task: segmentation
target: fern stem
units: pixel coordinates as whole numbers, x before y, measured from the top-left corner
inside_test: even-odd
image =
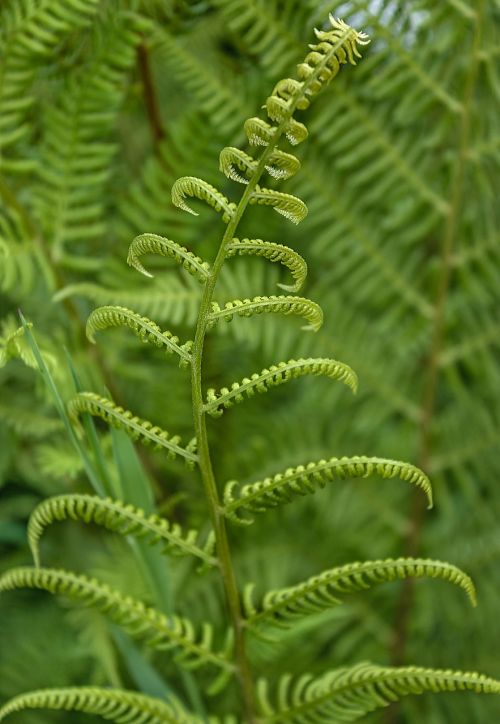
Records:
[[[315,70],[302,84],[300,89],[290,99],[288,109],[263,151],[236,208],[232,217],[228,222],[218,251],[205,284],[200,305],[192,351],[192,372],[191,377],[194,426],[198,445],[198,459],[200,471],[208,503],[210,516],[215,536],[220,569],[226,597],[226,601],[234,634],[236,665],[242,693],[246,724],[256,724],[254,689],[245,646],[245,625],[241,598],[238,588],[227,533],[226,523],[212,466],[207,432],[202,385],[202,363],[205,340],[213,296],[219,275],[226,257],[226,252],[236,233],[239,223],[264,172],[269,159],[276,147],[297,107],[299,100],[322,73],[331,58],[343,44],[345,38],[340,38],[323,60],[316,66]]]
[[[471,131],[471,113],[479,67],[485,4],[484,0],[478,0],[474,35],[472,43],[471,60],[465,82],[463,109],[459,130],[457,162],[455,166],[451,189],[449,210],[444,229],[441,248],[440,270],[435,296],[433,322],[430,347],[428,354],[422,401],[418,466],[425,471],[429,471],[432,448],[432,427],[437,405],[441,354],[445,336],[445,314],[447,301],[452,279],[452,258],[463,205],[465,175]],[[396,615],[394,642],[392,652],[392,664],[396,666],[401,665],[404,659],[408,635],[408,628],[414,596],[414,582],[407,578],[403,583],[401,595]],[[413,496],[411,514],[411,526],[405,542],[405,556],[416,556],[420,548],[424,518],[424,507],[419,497]],[[396,708],[387,715],[389,724],[397,721],[398,714]]]

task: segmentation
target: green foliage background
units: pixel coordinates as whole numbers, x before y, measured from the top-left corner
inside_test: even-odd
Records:
[[[39,376],[24,336],[15,336],[18,306],[32,322],[46,360],[66,398],[74,392],[65,347],[87,390],[109,391],[119,404],[190,439],[190,391],[183,371],[124,332],[113,332],[92,349],[84,337],[85,319],[95,304],[120,303],[173,328],[181,339],[190,337],[200,292],[196,282],[162,260],[148,284],[125,265],[126,250],[134,235],[147,231],[172,237],[204,258],[212,258],[222,235],[218,218],[203,209],[198,220],[173,210],[169,189],[179,175],[198,175],[232,195],[217,170],[220,147],[243,143],[242,121],[255,113],[276,81],[301,60],[313,26],[319,26],[330,11],[371,35],[372,42],[356,72],[343,72],[311,111],[301,173],[286,186],[309,204],[309,216],[295,231],[266,210],[252,209],[245,223],[244,235],[285,243],[301,252],[309,264],[307,294],[325,309],[325,327],[311,338],[280,318],[238,319],[209,338],[207,386],[219,387],[283,358],[317,355],[339,358],[357,370],[361,386],[355,398],[327,380],[301,380],[240,405],[209,428],[218,481],[250,482],[306,460],[360,453],[408,460],[424,466],[432,477],[437,507],[424,515],[406,487],[387,481],[345,483],[277,512],[232,536],[239,576],[258,583],[258,591],[289,585],[333,565],[369,558],[399,557],[417,542],[419,554],[456,563],[474,577],[480,607],[469,610],[460,593],[439,582],[423,581],[414,587],[404,660],[423,666],[477,669],[500,678],[498,608],[500,539],[499,518],[500,367],[498,359],[500,285],[497,188],[500,168],[500,3],[496,0],[350,0],[344,3],[315,0],[81,0],[76,10],[60,0],[6,0],[0,8],[0,313],[0,456],[2,569],[29,562],[24,524],[35,503],[52,493],[89,490],[85,475]],[[40,593],[2,595],[0,602],[0,693],[2,700],[30,688],[81,683],[131,685],[152,694],[169,688],[193,702],[199,698],[195,682],[163,659],[149,659],[97,614],[54,602]],[[276,668],[313,672],[366,659],[389,664],[402,589],[397,582],[351,600],[325,616],[320,628],[296,627],[275,646],[257,644],[251,654],[258,672],[271,675]],[[124,542],[81,526],[62,525],[49,536],[44,553],[51,562],[100,576],[137,596],[150,596],[144,576]],[[138,451],[158,507],[180,522],[202,528],[207,514],[196,476],[156,453]],[[469,724],[497,720],[500,710],[497,698],[455,694],[407,698],[398,714],[398,723]],[[222,619],[222,598],[209,576],[198,580],[178,563],[163,571],[167,599],[195,619]],[[222,300],[273,292],[281,272],[257,259],[238,260],[224,269]],[[116,441],[103,429],[102,438],[111,476],[118,480]],[[49,14],[64,18],[60,28],[46,25]],[[25,724],[41,719],[24,713]]]

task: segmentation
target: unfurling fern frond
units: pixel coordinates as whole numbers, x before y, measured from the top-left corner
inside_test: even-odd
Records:
[[[145,444],[153,444],[157,449],[162,448],[166,449],[169,458],[173,459],[177,455],[181,456],[190,464],[197,462],[197,456],[194,451],[195,441],[191,441],[185,448],[180,445],[181,439],[178,435],[171,437],[167,432],[147,421],[136,416],[131,412],[115,405],[111,400],[90,392],[80,392],[68,402],[68,412],[73,421],[78,425],[78,415],[86,413],[99,417],[116,429],[123,429],[132,439],[137,440]]]
[[[296,619],[320,612],[343,602],[337,596],[357,592],[388,581],[406,578],[441,578],[461,587],[465,590],[473,606],[476,606],[476,594],[473,582],[462,570],[448,563],[426,559],[401,558],[351,563],[325,571],[296,586],[268,592],[264,597],[261,605],[257,610],[253,605],[250,585],[245,600],[246,615],[249,624],[269,624],[284,628],[291,626]]]
[[[165,701],[135,692],[125,690],[94,687],[70,687],[72,688],[43,689],[25,693],[17,696],[6,703],[0,710],[0,722],[11,714],[32,709],[75,711],[98,716],[106,720],[119,723],[130,722],[145,724],[198,724],[198,719],[186,712],[177,700]]]
[[[276,706],[270,703],[268,683],[264,680],[259,681],[258,692],[259,705],[266,724],[279,723],[299,724],[306,721],[311,724],[323,724],[327,721],[354,721],[375,710],[387,706],[406,695],[421,694],[427,691],[438,693],[448,691],[472,691],[478,693],[500,694],[500,681],[475,673],[413,667],[396,668],[379,666],[368,663],[363,663],[353,666],[334,670],[314,679],[311,675],[304,675],[295,680],[286,674],[279,683]]]
[[[357,377],[353,370],[347,365],[332,359],[316,358],[293,360],[272,365],[258,373],[252,374],[250,378],[244,378],[240,383],[236,382],[232,384],[230,388],[223,388],[217,392],[213,389],[207,390],[207,401],[203,409],[213,416],[220,416],[225,408],[229,408],[235,403],[243,401],[245,396],[250,397],[257,392],[265,392],[290,380],[307,375],[322,375],[343,382],[355,392],[357,388]]]
[[[195,630],[193,625],[189,620],[172,615],[167,616],[155,609],[148,607],[143,603],[118,591],[94,578],[76,574],[69,571],[45,568],[20,567],[9,571],[0,577],[0,592],[15,590],[21,588],[44,590],[53,594],[62,594],[105,613],[114,622],[120,625],[133,636],[146,641],[148,645],[158,650],[176,650],[176,659],[187,668],[196,668],[205,664],[212,664],[230,673],[234,667],[228,658],[229,651],[214,651],[212,647],[213,639],[213,630],[210,624],[204,622],[200,636]]]
[[[337,74],[341,64],[350,63],[356,65],[356,59],[361,57],[357,46],[367,44],[369,40],[366,34],[357,32],[341,20],[335,19],[331,14],[329,18],[333,29],[326,31],[314,29],[319,43],[310,46],[312,50],[306,57],[303,63],[299,64],[298,69],[299,78],[305,82],[314,77],[309,86],[310,95],[317,93],[324,85],[329,83]]]
[[[261,256],[272,262],[280,263],[289,269],[295,282],[295,285],[287,285],[279,283],[278,286],[285,291],[292,292],[299,292],[307,275],[307,264],[303,257],[294,250],[284,245],[279,244],[258,239],[243,239],[241,240],[234,238],[230,244],[226,247],[226,259],[238,255],[252,255]]]
[[[184,269],[194,276],[201,282],[206,281],[210,270],[210,264],[204,261],[186,248],[171,240],[155,234],[147,233],[138,236],[133,240],[129,248],[127,263],[146,276],[150,277],[154,276],[145,269],[140,261],[140,257],[146,254],[155,254],[171,258],[178,262]]]
[[[219,158],[219,165],[220,171],[224,173],[228,178],[239,183],[248,184],[249,180],[247,177],[252,175],[257,166],[257,162],[254,158],[238,148],[232,147],[225,147],[221,152]]]
[[[354,30],[343,22],[330,16],[331,27],[330,31],[315,31],[319,42],[311,47],[311,51],[298,67],[299,80],[288,78],[282,80],[276,85],[272,95],[267,98],[265,106],[269,118],[279,126],[274,127],[258,118],[250,118],[244,126],[250,143],[254,145],[270,145],[274,137],[278,138],[282,130],[291,144],[296,145],[307,138],[307,128],[292,117],[295,109],[304,109],[308,107],[311,98],[333,79],[338,72],[340,65],[348,62],[355,64],[355,58],[360,57],[357,46],[369,43],[367,36]]]
[[[311,494],[324,487],[330,481],[378,476],[386,479],[397,478],[420,487],[427,496],[430,508],[432,505],[432,489],[430,481],[425,473],[411,464],[375,457],[356,456],[356,457],[331,458],[288,469],[284,472],[257,482],[243,486],[235,498],[234,492],[239,483],[233,481],[227,482],[224,494],[224,514],[236,523],[249,524],[252,520],[239,518],[238,512],[263,512],[269,509],[291,501],[297,496]]]
[[[245,122],[244,129],[250,144],[256,146],[266,146],[270,144],[277,129],[261,119],[257,117],[252,117]],[[297,145],[307,139],[308,133],[306,126],[300,122],[290,118],[285,125],[285,133],[289,142],[293,145]]]
[[[124,307],[116,306],[103,306],[96,309],[89,315],[86,327],[86,333],[89,340],[93,343],[95,342],[94,336],[96,331],[107,329],[111,327],[125,326],[131,329],[143,342],[153,344],[169,353],[179,354],[181,366],[189,364],[191,360],[190,350],[192,346],[191,340],[179,346],[179,339],[167,330],[162,331],[156,323]]]
[[[154,514],[148,516],[144,510],[117,500],[82,494],[68,494],[51,497],[40,503],[31,514],[28,525],[28,540],[36,565],[40,566],[39,543],[46,527],[56,522],[68,520],[81,520],[86,523],[93,523],[124,536],[131,536],[144,540],[151,545],[158,544],[162,546],[162,551],[179,555],[192,555],[201,559],[206,565],[215,566],[218,560],[213,556],[214,546],[213,534],[209,535],[206,542],[203,546],[198,545],[198,532],[192,529],[185,533],[178,523],[171,524],[166,519]]]
[[[271,141],[276,130],[273,126],[264,121],[258,117],[253,117],[245,120],[244,129],[250,145],[257,146],[268,146]]]
[[[323,320],[323,313],[318,304],[306,298],[290,296],[272,296],[262,297],[258,296],[252,299],[234,300],[225,303],[224,308],[220,307],[217,302],[212,302],[212,310],[208,319],[210,327],[220,320],[231,321],[234,315],[245,317],[263,313],[280,313],[286,315],[300,315],[310,323],[301,329],[316,331],[321,327]]]
[[[248,184],[249,178],[255,171],[259,162],[251,156],[237,148],[231,147],[227,147],[222,150],[219,158],[220,170],[229,178],[239,183]],[[294,175],[300,168],[300,161],[294,156],[279,149],[275,149],[270,155],[266,162],[265,168],[271,176],[277,179],[287,179]]]
[[[297,197],[292,195],[276,191],[272,189],[262,188],[257,184],[250,197],[249,203],[270,206],[278,213],[284,216],[295,224],[300,223],[307,215],[307,207],[303,201]]]
[[[198,178],[189,176],[178,178],[172,187],[172,201],[177,207],[182,209],[195,216],[199,215],[185,203],[185,197],[197,198],[204,201],[218,212],[222,211],[224,223],[228,223],[232,217],[237,206],[228,200],[223,194],[210,184]]]
[[[301,166],[300,161],[293,154],[287,153],[279,149],[277,149],[270,154],[265,167],[268,172],[273,178],[285,180],[295,175],[299,170]]]

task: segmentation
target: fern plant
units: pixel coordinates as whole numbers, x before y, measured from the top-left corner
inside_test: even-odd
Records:
[[[243,720],[250,723],[354,721],[409,694],[463,690],[500,694],[500,682],[476,673],[413,667],[386,667],[364,662],[317,675],[283,676],[274,684],[262,678],[255,687],[250,660],[251,640],[273,643],[272,628],[287,629],[309,616],[332,609],[342,602],[343,597],[383,582],[408,578],[439,578],[461,587],[475,606],[475,587],[465,572],[448,563],[418,557],[357,562],[327,570],[292,587],[269,591],[256,603],[252,583],[239,586],[228,529],[230,525],[250,525],[256,515],[311,494],[338,480],[371,478],[394,479],[419,487],[432,507],[432,486],[426,474],[411,464],[378,457],[353,456],[308,462],[244,486],[230,480],[222,491],[215,478],[207,425],[208,415],[217,418],[233,405],[304,375],[325,376],[356,391],[358,377],[348,365],[334,359],[308,357],[279,362],[220,389],[204,389],[203,368],[206,337],[219,322],[262,314],[294,315],[303,318],[306,331],[318,331],[324,318],[319,304],[298,295],[308,270],[302,257],[289,247],[259,239],[237,239],[238,228],[250,205],[268,206],[295,224],[306,218],[307,207],[300,198],[260,184],[266,173],[278,182],[299,172],[299,159],[279,146],[285,137],[293,147],[308,138],[307,128],[294,114],[306,110],[315,96],[336,77],[342,65],[355,64],[368,37],[331,16],[328,29],[316,30],[316,41],[298,68],[298,78],[281,79],[265,102],[267,120],[252,116],[244,127],[251,150],[263,148],[256,156],[232,146],[222,149],[219,169],[231,180],[246,186],[237,204],[211,184],[193,176],[180,177],[172,187],[172,201],[178,207],[196,216],[189,199],[202,200],[220,214],[225,228],[217,254],[211,264],[170,239],[144,233],[131,243],[128,264],[149,276],[140,258],[152,253],[173,259],[202,285],[194,338],[181,344],[179,338],[142,315],[121,306],[103,306],[92,312],[86,327],[91,342],[97,332],[112,327],[127,327],[142,340],[178,357],[181,368],[190,372],[194,437],[187,442],[97,394],[80,391],[68,404],[68,415],[78,431],[80,417],[96,416],[138,441],[166,452],[169,459],[181,458],[191,470],[197,469],[204,487],[211,529],[207,537],[120,500],[86,495],[65,494],[45,500],[33,511],[27,531],[36,566],[14,568],[0,577],[0,591],[33,588],[63,595],[104,612],[132,636],[143,640],[154,649],[171,651],[182,667],[211,672],[207,693],[216,697],[231,681],[238,687],[240,706],[234,714],[220,714],[216,705],[210,722]],[[68,519],[97,524],[109,530],[161,546],[163,552],[196,558],[202,568],[218,571],[224,592],[229,624],[216,642],[213,623],[205,622],[198,629],[189,618],[166,614],[96,579],[64,570],[41,567],[39,541],[47,526]],[[124,690],[90,687],[37,690],[18,696],[0,708],[0,720],[21,710],[42,708],[96,714],[110,721],[159,722],[200,722],[174,695],[168,701]],[[214,297],[224,263],[237,255],[254,255],[285,266],[294,283],[279,285],[288,293],[218,302]],[[29,329],[26,325],[8,336],[10,346]],[[30,37],[27,47],[38,44]]]

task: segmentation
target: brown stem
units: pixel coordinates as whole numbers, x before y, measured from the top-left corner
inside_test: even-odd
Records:
[[[137,47],[137,56],[138,66],[144,93],[144,98],[151,131],[155,147],[158,146],[165,137],[165,132],[163,126],[157,97],[154,85],[148,48],[144,42]]]
[[[452,256],[463,204],[464,184],[471,128],[471,111],[480,60],[479,55],[482,33],[482,24],[484,13],[484,0],[479,0],[473,41],[472,56],[465,84],[462,112],[459,133],[459,151],[452,182],[449,209],[442,240],[440,274],[437,281],[430,349],[426,359],[425,377],[421,409],[421,415],[418,465],[425,471],[429,471],[433,444],[432,435],[432,425],[437,406],[436,401],[439,383],[440,358],[445,338],[445,313],[452,277]],[[402,584],[402,590],[396,613],[391,659],[392,665],[397,666],[404,664],[408,635],[408,630],[414,598],[414,581],[407,577]],[[404,544],[404,556],[417,556],[420,549],[425,509],[425,503],[421,496],[413,495],[411,509],[411,525]],[[399,720],[399,708],[397,705],[388,710],[386,720],[388,724],[396,724]]]

